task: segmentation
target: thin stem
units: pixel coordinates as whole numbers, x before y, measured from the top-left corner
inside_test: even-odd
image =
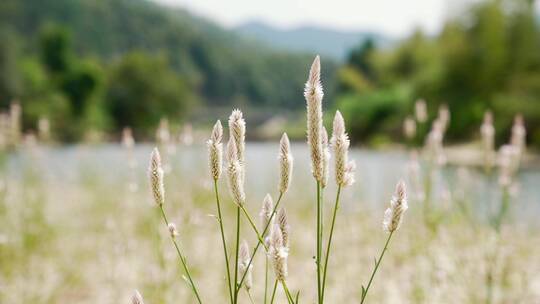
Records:
[[[217,209],[218,213],[218,219],[220,227],[221,236],[223,247],[225,261],[227,278],[227,285],[229,293],[230,298],[230,302],[233,303],[233,294],[231,284],[231,276],[230,271],[229,256],[227,250],[226,240],[224,230],[222,216],[220,203],[218,191],[217,180],[214,180],[214,188],[215,192]]]
[[[287,286],[285,280],[281,280],[282,286],[286,295],[287,299],[289,303],[294,304],[294,300],[291,295]]]
[[[274,285],[272,294],[270,304],[273,304],[277,288],[278,282],[278,281],[276,278]]]
[[[174,237],[171,235],[170,237],[175,247],[177,253],[181,262],[192,289],[197,299],[199,304],[203,303],[202,302],[196,286],[193,281],[188,267],[187,265],[187,261],[183,254],[182,254],[178,244],[177,243]],[[169,224],[169,223],[163,208],[163,205],[160,205],[160,209],[162,217],[163,218],[166,225],[167,228]]]
[[[363,304],[366,298],[369,289],[372,283],[374,276],[377,271],[386,251],[387,251],[388,245],[390,241],[393,234],[393,230],[392,232],[390,232],[383,249],[377,261],[374,269],[371,275],[370,279],[366,288],[362,288],[362,291],[361,304]]]
[[[252,297],[250,291],[246,289],[246,291],[248,295],[249,301],[250,299],[251,304],[254,304],[253,298]]]
[[[320,269],[321,247],[321,212],[320,191],[321,189],[319,180],[317,183],[317,213],[316,234],[317,238],[316,249],[316,258],[317,280],[317,289],[318,303],[320,304],[322,303],[321,292],[321,273]]]
[[[321,299],[323,303],[324,301],[325,289],[327,272],[327,268],[330,254],[333,235],[335,224],[337,212],[339,208],[339,202],[341,190],[341,186],[338,186],[335,203],[332,218],[329,237],[328,241],[327,246],[324,265],[323,269],[322,292]]]
[[[266,251],[267,250],[268,250],[261,235],[258,230],[251,217],[243,205],[240,206],[240,207],[244,214],[257,236],[259,242],[262,243]]]
[[[267,302],[267,298],[268,284],[268,258],[265,258],[265,274],[264,291],[264,304],[268,303]]]
[[[239,205],[237,205],[236,226],[236,238],[235,253],[235,257],[234,278],[234,284],[235,288],[234,293],[234,303],[236,304],[238,301],[238,293],[241,287],[237,285],[238,271],[238,259],[239,255],[240,233],[240,226],[241,222],[240,215],[240,209]],[[249,265],[248,267],[245,269],[249,269]]]
[[[281,192],[271,214],[270,218],[266,224],[264,229],[263,230],[262,235],[265,235],[276,212],[280,204],[283,194]],[[259,248],[262,243],[261,244],[260,239],[254,249],[247,266],[247,270],[250,267]],[[245,279],[247,273],[246,271],[238,284],[240,289]]]

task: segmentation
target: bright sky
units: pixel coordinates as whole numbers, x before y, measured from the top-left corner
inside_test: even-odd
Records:
[[[335,29],[348,30],[372,30],[394,36],[405,36],[418,26],[431,34],[439,30],[449,9],[472,0],[313,0],[309,1],[293,0],[172,0],[153,0],[158,2],[185,8],[198,15],[206,17],[227,27],[234,26],[249,21],[261,21],[282,28],[288,28],[303,25],[319,25]],[[452,3],[452,7],[447,3]]]

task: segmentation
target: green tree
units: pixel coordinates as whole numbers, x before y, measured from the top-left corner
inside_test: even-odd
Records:
[[[374,81],[375,79],[375,71],[371,61],[373,55],[376,50],[375,42],[370,37],[362,42],[359,46],[355,48],[350,52],[348,60],[348,64],[356,68],[369,80]]]
[[[194,100],[192,93],[185,85],[185,81],[181,78],[170,68],[167,60],[162,56],[152,56],[135,52],[125,56],[112,67],[106,90],[106,102],[108,110],[117,128],[121,128],[128,125],[137,129],[150,132],[157,124],[163,115],[174,120],[184,118]]]
[[[65,28],[54,25],[47,25],[41,34],[40,41],[40,48],[42,61],[46,68],[52,73],[63,73],[68,71],[70,67],[71,52],[70,43],[70,37],[68,32]]]
[[[17,49],[16,44],[17,44],[15,35],[11,32],[7,30],[0,30],[0,48],[0,105],[6,107],[12,99],[18,97],[21,91],[20,76],[19,70],[17,66]]]

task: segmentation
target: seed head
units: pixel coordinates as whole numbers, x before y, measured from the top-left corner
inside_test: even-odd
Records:
[[[330,151],[328,138],[328,134],[326,129],[323,125],[322,134],[322,138],[323,160],[322,158],[323,164],[323,176],[321,181],[321,185],[324,189],[325,188],[328,182],[329,174],[329,164],[331,156]]]
[[[141,294],[140,294],[138,290],[134,290],[134,292],[131,299],[132,304],[144,304],[143,298]]]
[[[121,139],[122,146],[128,149],[131,149],[134,145],[134,139],[132,133],[132,129],[129,127],[124,127],[122,131],[122,141]]]
[[[243,205],[245,201],[245,195],[243,183],[243,168],[239,161],[237,157],[237,151],[235,141],[231,136],[227,145],[227,162],[228,160],[227,168],[228,182],[230,191],[235,203],[239,205]]]
[[[234,109],[231,114],[228,121],[230,134],[229,135],[234,141],[237,151],[237,158],[241,165],[245,164],[244,163],[245,139],[246,127],[242,112],[238,109]]]
[[[312,171],[314,178],[321,183],[323,176],[323,163],[322,140],[322,101],[324,93],[320,81],[320,59],[317,55],[311,67],[308,80],[305,85],[304,96],[306,100],[307,108],[307,140],[310,148],[310,152],[312,163]]]
[[[279,164],[280,162],[280,175],[279,190],[281,194],[285,193],[290,185],[292,175],[293,165],[293,157],[290,151],[290,143],[288,137],[286,133],[284,133],[280,141]]]
[[[264,197],[260,213],[259,213],[261,224],[263,230],[267,227],[272,227],[272,223],[270,223],[271,219],[273,221],[272,213],[274,208],[274,205],[271,197],[270,194],[266,194],[266,196]],[[266,229],[265,235],[268,234],[269,229]]]
[[[222,167],[222,158],[223,150],[221,141],[223,133],[223,129],[220,121],[218,120],[214,125],[210,139],[207,141],[207,145],[209,153],[209,162],[211,174],[212,178],[217,181],[221,175]]]
[[[403,181],[399,181],[396,187],[396,191],[390,203],[390,207],[385,211],[383,223],[383,227],[385,231],[389,232],[393,232],[399,229],[400,225],[401,225],[404,212],[408,209],[406,190],[405,185]]]
[[[526,139],[526,131],[524,123],[523,116],[520,114],[515,116],[513,127],[512,125],[511,144],[520,149],[520,153],[524,151]]]
[[[335,156],[335,167],[336,181],[337,185],[343,187],[352,185],[354,181],[355,162],[348,160],[348,151],[350,144],[348,136],[345,132],[345,127],[344,120],[340,112],[336,110],[333,126],[333,134],[331,140]]]
[[[162,167],[161,162],[160,154],[157,148],[154,148],[151,154],[151,158],[149,168],[149,176],[150,184],[152,191],[155,203],[161,206],[164,202],[164,187],[163,178],[164,172]]]
[[[175,224],[173,223],[169,223],[168,225],[168,229],[171,237],[174,238],[179,235],[178,231]]]
[[[248,291],[253,287],[252,271],[253,265],[250,265],[250,256],[248,243],[244,240],[243,240],[240,248],[238,261],[239,267],[239,274],[240,274],[238,283],[243,276],[244,278],[244,273],[246,273],[244,281],[244,285]]]
[[[427,108],[426,103],[424,99],[420,99],[416,101],[415,106],[415,112],[416,120],[421,123],[423,123],[427,121],[428,116],[427,112]]]
[[[282,233],[280,228],[277,224],[272,227],[270,242],[270,253],[269,255],[272,262],[275,274],[277,280],[284,281],[288,274],[287,268],[287,264],[288,250],[284,247],[283,242],[283,238]]]
[[[450,119],[450,112],[448,106],[445,104],[441,104],[438,110],[438,120],[440,121],[443,132],[443,134],[446,130],[448,126]]]
[[[287,214],[285,208],[281,208],[278,213],[278,224],[282,234],[283,245],[287,250],[289,246],[289,239],[290,227],[288,221]]]
[[[405,118],[403,125],[403,129],[405,137],[410,140],[415,137],[416,133],[416,123],[412,117],[409,116]]]

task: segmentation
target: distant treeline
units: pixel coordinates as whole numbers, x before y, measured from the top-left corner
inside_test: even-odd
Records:
[[[439,35],[430,38],[418,31],[392,49],[379,49],[369,40],[350,53],[348,63],[338,71],[339,95],[337,104],[346,117],[354,140],[364,142],[382,142],[401,137],[403,121],[407,114],[412,114],[415,100],[419,98],[426,99],[431,117],[435,118],[439,105],[447,104],[452,115],[448,133],[449,140],[465,140],[477,138],[484,111],[489,110],[493,111],[498,142],[507,142],[513,117],[517,113],[523,114],[528,132],[528,142],[540,148],[540,21],[534,6],[534,1],[526,0],[481,1],[458,16],[447,21]]]
[[[274,108],[281,111],[296,110],[304,107],[302,90],[313,55],[296,54],[274,51],[247,40],[181,10],[166,8],[144,0],[2,0],[0,5],[0,106],[5,108],[14,97],[22,103],[25,129],[33,128],[39,117],[45,116],[50,119],[53,133],[61,140],[76,140],[89,131],[117,131],[127,125],[132,126],[136,133],[148,136],[163,115],[178,124],[189,115],[190,110],[197,106],[210,107],[234,106]],[[332,79],[337,66],[326,60],[325,78]],[[332,86],[329,81],[328,96],[332,94]]]
[[[198,114],[233,107],[261,109],[271,115],[281,112],[301,112],[305,104],[301,93],[313,55],[279,52],[245,39],[184,11],[163,7],[145,0],[2,0],[0,7],[0,107],[6,109],[11,100],[18,99],[22,105],[24,130],[34,129],[40,117],[47,117],[51,123],[51,133],[63,141],[80,140],[86,133],[119,132],[123,126],[131,126],[138,137],[151,136],[161,117],[167,117],[172,124],[181,124],[196,109]],[[485,110],[493,111],[499,144],[507,139],[513,116],[522,112],[528,132],[528,141],[540,148],[540,24],[531,0],[487,0],[475,4],[458,16],[447,21],[442,32],[431,38],[418,31],[392,48],[379,48],[370,39],[351,50],[348,60],[341,67],[323,57],[324,107],[329,110],[339,107],[346,119],[353,141],[369,144],[401,139],[403,119],[412,112],[414,101],[423,97],[433,118],[440,105],[447,104],[452,115],[447,135],[449,140],[468,140],[476,137]]]

